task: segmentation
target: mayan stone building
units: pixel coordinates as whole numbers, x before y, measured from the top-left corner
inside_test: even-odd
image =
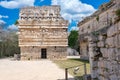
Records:
[[[19,26],[19,46],[21,50],[21,59],[24,60],[39,59],[43,58],[52,59],[62,59],[66,58],[67,52],[68,41],[67,38],[68,37],[67,32],[68,21],[65,20],[61,17],[60,12],[60,6],[44,6],[40,7],[30,7],[22,8],[20,11],[18,23],[19,22],[18,28]]]
[[[100,7],[95,13],[88,17],[87,17],[82,21],[78,23],[79,31],[80,50],[82,57],[89,57],[89,59],[91,67],[91,74],[92,80],[120,80],[120,0],[110,0],[110,2],[104,4],[100,6]]]

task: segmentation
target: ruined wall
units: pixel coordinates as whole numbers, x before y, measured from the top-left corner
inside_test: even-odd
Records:
[[[86,18],[82,21],[78,23],[79,29],[80,41],[80,45],[81,47],[83,42],[84,44],[84,41],[88,41],[87,36],[91,33],[95,31],[99,30],[109,25],[112,25],[114,22],[114,18],[116,17],[115,12],[115,10],[119,8],[118,4],[117,4],[114,2],[109,2],[112,4],[109,4],[110,8],[109,6],[106,10],[105,8],[102,12],[101,8],[92,15]],[[81,52],[82,55],[85,56],[84,53]],[[87,50],[86,52],[88,52]]]
[[[89,54],[89,58],[91,66],[91,74],[92,80],[120,80],[120,47],[119,45],[120,41],[120,36],[119,38],[120,32],[120,21],[117,21],[117,17],[118,18],[115,13],[116,10],[120,9],[120,1],[118,0],[111,0],[110,4],[109,5],[113,5],[108,8],[102,11],[101,9],[100,9],[91,16],[79,23],[78,25],[80,29],[79,31],[80,39],[80,43],[82,43],[87,37],[88,42]],[[106,5],[108,6],[108,4]],[[104,6],[106,6],[105,4]],[[98,15],[95,15],[96,14]]]
[[[100,33],[103,31],[101,30],[102,31],[98,31],[97,38],[95,35],[91,34],[89,37],[89,50],[90,58],[91,62],[90,62],[91,64],[92,78],[98,78],[98,80],[120,80],[120,69],[119,71],[120,65],[120,43],[119,45],[120,41],[120,32],[119,27],[120,29],[120,22],[119,22],[114,25],[108,27],[110,28],[106,29],[105,33],[106,31],[106,35],[104,32],[104,34]]]

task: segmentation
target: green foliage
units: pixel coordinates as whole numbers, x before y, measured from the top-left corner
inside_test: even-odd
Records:
[[[14,24],[17,25],[19,24],[18,20],[16,20]]]
[[[98,37],[99,33],[100,32],[95,31],[91,33],[93,34],[91,35],[93,35],[97,37]]]
[[[18,46],[18,37],[16,33],[17,32],[10,32],[8,31],[1,34],[2,37],[0,43],[0,57],[9,57],[14,55],[15,54],[19,54],[20,52],[20,50]]]
[[[76,49],[77,49],[79,44],[78,43],[78,31],[74,30],[73,29],[70,33],[70,35],[68,37],[68,43],[69,47]]]
[[[86,65],[87,73],[90,74],[90,66],[89,61],[77,59],[68,59],[66,60],[54,60],[53,62],[59,66],[59,67],[63,69],[68,68],[69,68],[68,71],[68,73],[77,78],[80,78],[78,79],[74,79],[77,80],[84,80],[82,78],[84,74],[84,65],[81,64],[86,63]],[[79,68],[78,73],[76,74],[73,73],[74,69],[75,68],[77,68],[74,66],[78,66]],[[72,68],[69,67],[74,67]],[[79,66],[80,65],[82,66]]]
[[[117,9],[119,10],[115,10],[117,11],[115,12],[118,17],[120,17],[120,9]]]
[[[99,21],[99,16],[98,17],[97,15],[96,20]]]
[[[120,21],[120,9],[119,9],[115,11],[115,13],[117,17],[116,16],[115,20],[114,24]]]

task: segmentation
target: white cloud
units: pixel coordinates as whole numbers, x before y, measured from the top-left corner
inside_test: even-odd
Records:
[[[0,15],[0,19],[3,18],[8,18],[8,16]]]
[[[45,0],[40,0],[40,2],[43,2]]]
[[[70,30],[74,30],[78,31],[80,29],[78,27],[74,26],[69,30],[72,31]]]
[[[0,21],[0,25],[2,25],[6,23],[5,21],[1,20]]]
[[[97,10],[92,6],[88,4],[82,3],[81,1],[77,0],[52,0],[52,5],[60,5],[61,7],[61,13],[62,17],[64,17],[67,21],[68,19],[70,23],[71,21],[72,20],[79,21],[83,18],[81,17],[84,17],[88,16]]]
[[[12,24],[13,25],[9,25],[8,28],[10,30],[18,30],[18,27],[16,25]]]
[[[9,1],[5,0],[0,2],[0,6],[2,6],[2,7],[11,9],[24,7],[29,6],[34,6],[34,4],[35,0],[11,0]]]
[[[5,26],[6,22],[0,19],[0,28],[3,28]]]
[[[2,18],[8,18],[8,16],[0,15],[0,27],[4,27],[6,23],[3,19],[2,21]]]

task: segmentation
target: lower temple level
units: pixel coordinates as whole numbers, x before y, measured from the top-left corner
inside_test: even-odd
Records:
[[[29,46],[31,47],[23,46],[25,47],[21,47],[21,60],[27,60],[42,59],[65,59],[67,55],[67,47],[60,47],[62,46],[58,47],[59,46],[51,47],[43,47]]]

